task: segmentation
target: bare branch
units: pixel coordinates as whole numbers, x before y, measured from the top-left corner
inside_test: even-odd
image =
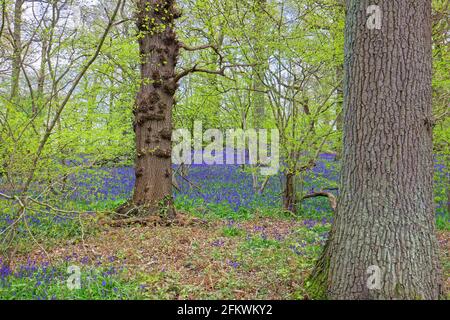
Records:
[[[95,61],[99,55],[107,36],[112,28],[113,24],[121,5],[122,1],[123,0],[119,0],[104,32],[100,39],[96,49],[94,53],[90,59],[86,63],[82,70],[79,72],[72,85],[58,109],[54,117],[47,128],[45,133],[40,143],[35,157],[33,161],[32,168],[31,172],[28,178],[24,187],[23,193],[27,192],[30,185],[34,177],[36,167],[42,152],[50,136],[60,117],[62,112],[69,101],[76,88],[83,77],[90,67]]]
[[[0,192],[0,197],[2,197],[8,200],[14,200],[14,198],[5,194],[1,193]]]
[[[239,64],[229,65],[224,66],[218,70],[212,70],[200,68],[196,67],[199,65],[195,64],[192,68],[184,70],[178,74],[174,77],[174,81],[177,82],[183,78],[184,77],[192,73],[200,73],[213,74],[223,76],[225,76],[225,70],[230,68],[245,67],[250,67],[254,65],[243,64]]]
[[[320,191],[318,192],[314,192],[310,194],[303,196],[302,201],[306,199],[318,197],[326,197],[329,199],[330,205],[334,212],[335,210],[336,212],[337,204],[337,200],[335,196],[330,192],[324,191]]]
[[[215,46],[207,44],[208,45],[203,45],[195,47],[191,47],[181,42],[179,43],[179,47],[187,51],[197,51],[206,49],[210,48],[217,52],[217,48]]]

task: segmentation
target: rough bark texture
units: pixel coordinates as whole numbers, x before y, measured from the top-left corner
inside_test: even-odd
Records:
[[[136,150],[136,160],[135,165],[136,179],[134,193],[131,206],[139,207],[138,214],[162,214],[172,218],[175,214],[172,196],[171,140],[172,128],[172,110],[174,103],[174,96],[177,86],[175,79],[175,68],[179,51],[179,47],[174,30],[174,21],[179,15],[173,0],[140,0],[138,4],[139,11],[137,25],[140,32],[139,41],[140,53],[142,57],[141,68],[142,84],[136,100],[135,116]],[[130,206],[125,206],[121,211],[129,210]]]
[[[347,0],[347,10],[345,56],[344,113],[344,150],[339,203],[330,238],[310,280],[310,289],[314,297],[336,299],[437,299],[442,292],[442,286],[435,227],[433,196],[433,159],[431,120],[431,0],[381,0],[377,1],[359,0]],[[366,7],[377,3],[383,12],[381,30],[366,28]],[[372,264],[380,268],[380,289],[369,289],[367,283],[370,275],[367,270]]]

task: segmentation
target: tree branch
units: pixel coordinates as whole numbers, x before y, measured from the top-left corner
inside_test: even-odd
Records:
[[[223,62],[223,57],[219,50],[219,49],[217,46],[208,44],[194,47],[191,47],[181,42],[179,42],[179,48],[183,49],[190,52],[199,51],[207,49],[212,49],[219,58],[219,64],[220,66]]]
[[[14,200],[14,197],[12,197],[2,193],[0,193],[0,197],[2,197],[8,200]]]
[[[197,64],[195,64],[192,68],[186,69],[181,72],[174,77],[174,81],[177,82],[183,78],[184,77],[192,73],[202,73],[213,74],[223,76],[225,76],[225,70],[230,68],[243,67],[250,67],[253,65],[242,64],[228,65],[224,66],[218,70],[212,70],[200,68],[199,69]]]
[[[329,199],[330,205],[334,212],[335,210],[336,212],[337,204],[337,200],[335,196],[330,192],[322,191],[318,191],[320,192],[314,192],[310,194],[303,196],[302,201],[306,199],[318,197],[326,197]]]
[[[64,99],[58,108],[54,117],[48,127],[47,127],[43,137],[39,145],[35,156],[33,160],[32,167],[30,174],[25,184],[24,188],[23,193],[26,193],[34,177],[35,172],[37,164],[40,158],[42,152],[46,144],[64,109],[78,85],[81,80],[90,67],[95,61],[99,55],[105,41],[112,27],[113,27],[114,21],[119,10],[122,2],[122,0],[119,0],[116,6],[111,18],[109,18],[109,22],[104,31],[99,41],[94,53],[76,77],[71,87],[66,95]]]
[[[195,47],[191,47],[181,42],[179,43],[179,47],[187,51],[197,51],[206,49],[210,48],[214,50],[217,54],[217,48],[213,45],[208,45],[210,44],[204,45],[203,45]]]

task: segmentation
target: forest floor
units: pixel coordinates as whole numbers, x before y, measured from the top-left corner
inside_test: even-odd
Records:
[[[113,167],[80,172],[68,182],[67,190],[74,190],[62,198],[59,194],[46,200],[55,207],[82,214],[64,214],[37,206],[34,211],[28,211],[26,222],[18,226],[17,251],[11,266],[0,259],[0,299],[308,299],[305,282],[327,239],[333,218],[333,212],[327,199],[313,198],[301,203],[295,215],[282,210],[281,195],[283,189],[282,176],[271,177],[262,193],[254,191],[252,174],[240,166],[192,166],[184,179],[178,179],[179,190],[174,193],[176,209],[182,213],[176,223],[170,226],[162,225],[123,224],[119,227],[112,227],[107,212],[112,212],[132,196],[135,172],[132,167]],[[447,211],[446,182],[443,166],[437,163],[435,185],[436,221],[446,288],[446,297],[450,300],[450,217]],[[339,163],[333,154],[323,154],[317,165],[304,176],[303,192],[308,193],[317,190],[332,190],[337,194]],[[0,233],[11,225],[16,211],[7,201],[0,203]],[[66,284],[74,279],[76,269],[80,271],[81,286],[74,291]]]
[[[307,294],[304,289],[305,281],[326,240],[330,224],[307,220],[260,217],[250,220],[235,221],[228,219],[201,220],[197,219],[190,223],[190,216],[184,216],[184,224],[168,226],[157,226],[130,225],[119,227],[103,226],[97,227],[95,232],[81,239],[70,240],[57,244],[47,251],[47,256],[40,247],[36,247],[16,262],[20,265],[28,261],[39,264],[47,262],[80,265],[82,272],[90,266],[106,266],[120,277],[120,281],[106,285],[105,280],[96,286],[109,288],[117,292],[117,284],[122,292],[119,298],[173,299],[308,299]],[[439,231],[438,235],[446,283],[447,298],[450,292],[450,231]],[[131,295],[129,289],[123,291],[120,287],[120,283],[128,283],[137,288]],[[111,297],[108,293],[102,291],[102,295]]]

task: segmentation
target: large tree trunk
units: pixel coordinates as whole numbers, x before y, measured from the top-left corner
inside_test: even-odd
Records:
[[[136,178],[134,193],[131,205],[139,208],[139,214],[160,214],[174,218],[175,212],[173,207],[172,190],[171,144],[172,124],[172,110],[174,103],[174,96],[177,85],[175,79],[175,69],[179,52],[179,47],[174,30],[174,20],[180,15],[176,9],[174,0],[139,0],[138,5],[138,18],[137,25],[140,32],[139,41],[140,53],[142,58],[141,69],[142,84],[136,100],[135,116],[136,150],[136,160],[135,164]],[[126,206],[119,211],[125,212],[131,206]]]
[[[339,203],[330,238],[310,280],[310,292],[317,297],[335,299],[437,299],[442,292],[442,286],[437,243],[435,233],[435,220],[433,200],[433,158],[431,120],[431,0],[377,0],[382,12],[381,29],[369,29],[366,25],[367,20],[366,9],[373,1],[366,0],[348,0],[347,5],[345,56],[344,119],[344,150]]]

